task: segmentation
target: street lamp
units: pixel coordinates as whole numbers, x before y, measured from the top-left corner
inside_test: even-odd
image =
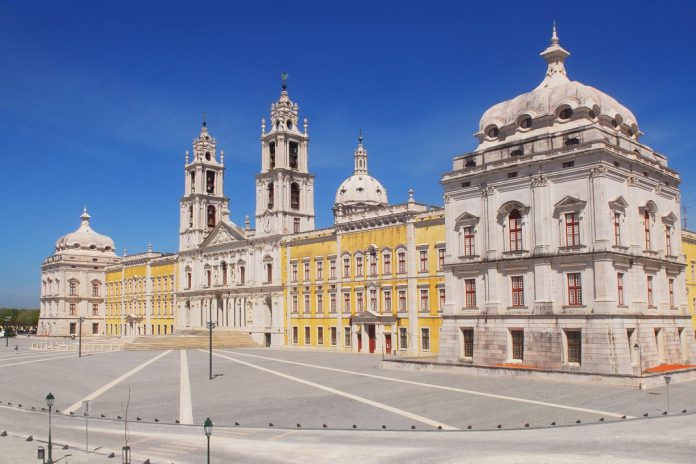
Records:
[[[82,323],[84,322],[84,318],[85,317],[81,316],[78,318],[79,326],[79,332],[78,351],[78,357],[81,357],[81,348],[82,328]]]
[[[48,464],[53,464],[52,455],[52,441],[51,428],[52,408],[55,402],[55,398],[52,393],[48,392],[50,393],[46,397],[46,403],[49,409],[49,424],[48,447]]]
[[[666,390],[667,408],[666,413],[669,414],[670,405],[669,398],[669,387],[671,380],[671,375],[668,374],[663,376],[666,384]]]
[[[5,320],[5,324],[4,329],[6,341],[6,347],[10,346],[9,345],[9,326],[8,328],[9,323],[11,320],[11,316],[6,316],[4,320]]]
[[[212,433],[213,424],[210,418],[207,418],[204,423],[204,431],[207,438],[207,463],[210,464],[210,437]]]
[[[639,357],[639,372],[641,376],[643,372],[642,367],[642,353],[640,349],[640,345],[637,343],[635,343],[633,347],[636,352],[638,353]]]
[[[131,450],[130,446],[127,445],[122,447],[122,464],[131,464]]]
[[[209,330],[209,379],[211,380],[213,379],[212,366],[212,334],[213,328],[217,325],[211,320],[209,320],[206,324]]]

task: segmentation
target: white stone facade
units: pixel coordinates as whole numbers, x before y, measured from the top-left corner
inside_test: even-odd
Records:
[[[549,369],[576,370],[603,373],[633,374],[662,363],[678,364],[696,361],[685,290],[684,260],[681,253],[679,175],[667,166],[666,157],[639,142],[640,131],[632,114],[611,97],[567,78],[563,61],[570,54],[561,48],[554,30],[551,46],[542,53],[549,66],[543,83],[533,91],[493,107],[484,114],[477,137],[481,143],[475,152],[455,157],[452,171],[443,176],[446,218],[446,291],[448,299],[443,317],[440,359],[483,365],[515,363]]]

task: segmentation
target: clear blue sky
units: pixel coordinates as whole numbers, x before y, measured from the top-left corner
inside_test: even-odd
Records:
[[[142,252],[149,242],[160,251],[177,250],[178,201],[183,191],[183,154],[199,131],[202,111],[207,111],[209,128],[226,154],[226,194],[230,197],[232,220],[241,224],[245,215],[254,215],[254,176],[260,168],[260,122],[279,95],[281,71],[289,74],[289,92],[310,124],[310,170],[315,173],[317,226],[329,226],[335,189],[352,171],[352,156],[359,127],[363,129],[371,173],[383,182],[393,203],[406,201],[408,187],[414,187],[416,200],[441,205],[440,175],[451,168],[451,156],[474,149],[479,117],[488,107],[534,88],[543,79],[545,64],[538,54],[548,45],[552,21],[556,19],[562,45],[573,54],[566,63],[570,78],[597,87],[634,111],[646,143],[669,157],[669,164],[682,173],[684,202],[693,206],[693,226],[696,222],[694,158],[696,22],[696,3],[687,1],[567,2],[360,1],[156,2],[0,1],[0,127],[2,163],[0,242],[0,306],[38,307],[41,260],[52,253],[56,238],[77,228],[83,204],[87,203],[95,230],[113,237],[119,251]]]

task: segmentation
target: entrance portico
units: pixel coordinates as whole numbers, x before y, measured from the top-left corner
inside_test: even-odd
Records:
[[[395,336],[396,318],[391,315],[382,315],[368,310],[351,317],[351,322],[355,339],[353,340],[358,352],[390,354],[392,351],[392,340]]]

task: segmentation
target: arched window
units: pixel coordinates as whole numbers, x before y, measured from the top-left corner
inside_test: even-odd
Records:
[[[298,168],[299,146],[298,142],[289,142],[289,164],[290,168],[296,169]]]
[[[267,188],[268,192],[268,199],[267,208],[271,210],[274,206],[274,185],[271,181],[271,183],[269,183]]]
[[[207,208],[207,222],[208,228],[211,228],[215,227],[216,223],[216,210],[214,206],[210,205]]]
[[[269,147],[269,163],[270,169],[276,168],[275,167],[275,151],[276,145],[275,147],[275,142],[270,142]]]
[[[186,289],[191,289],[192,283],[192,271],[190,267],[186,267],[185,272]]]
[[[244,285],[245,283],[245,266],[241,265],[240,267],[239,265],[239,283],[240,285]]]
[[[222,279],[222,283],[223,285],[227,285],[227,281],[228,267],[226,262],[222,262],[221,265]]]
[[[206,192],[212,195],[215,191],[215,172],[210,170],[206,171]]]
[[[272,262],[271,264],[270,262],[266,264],[266,274],[267,272],[266,278],[266,282],[270,283],[273,279],[273,269]]]
[[[189,208],[189,228],[192,228],[193,226],[193,205],[190,205]]]
[[[647,208],[644,211],[643,219],[644,224],[645,246],[645,250],[651,250],[651,236],[650,217],[650,213]]]
[[[291,185],[291,196],[290,201],[292,210],[293,209],[299,209],[300,207],[300,188],[298,184],[293,182]]]
[[[190,174],[190,179],[191,193],[195,193],[195,171],[191,171]]]
[[[509,229],[509,237],[510,251],[518,251],[522,250],[522,220],[521,215],[518,209],[513,209],[510,213],[508,217]]]

